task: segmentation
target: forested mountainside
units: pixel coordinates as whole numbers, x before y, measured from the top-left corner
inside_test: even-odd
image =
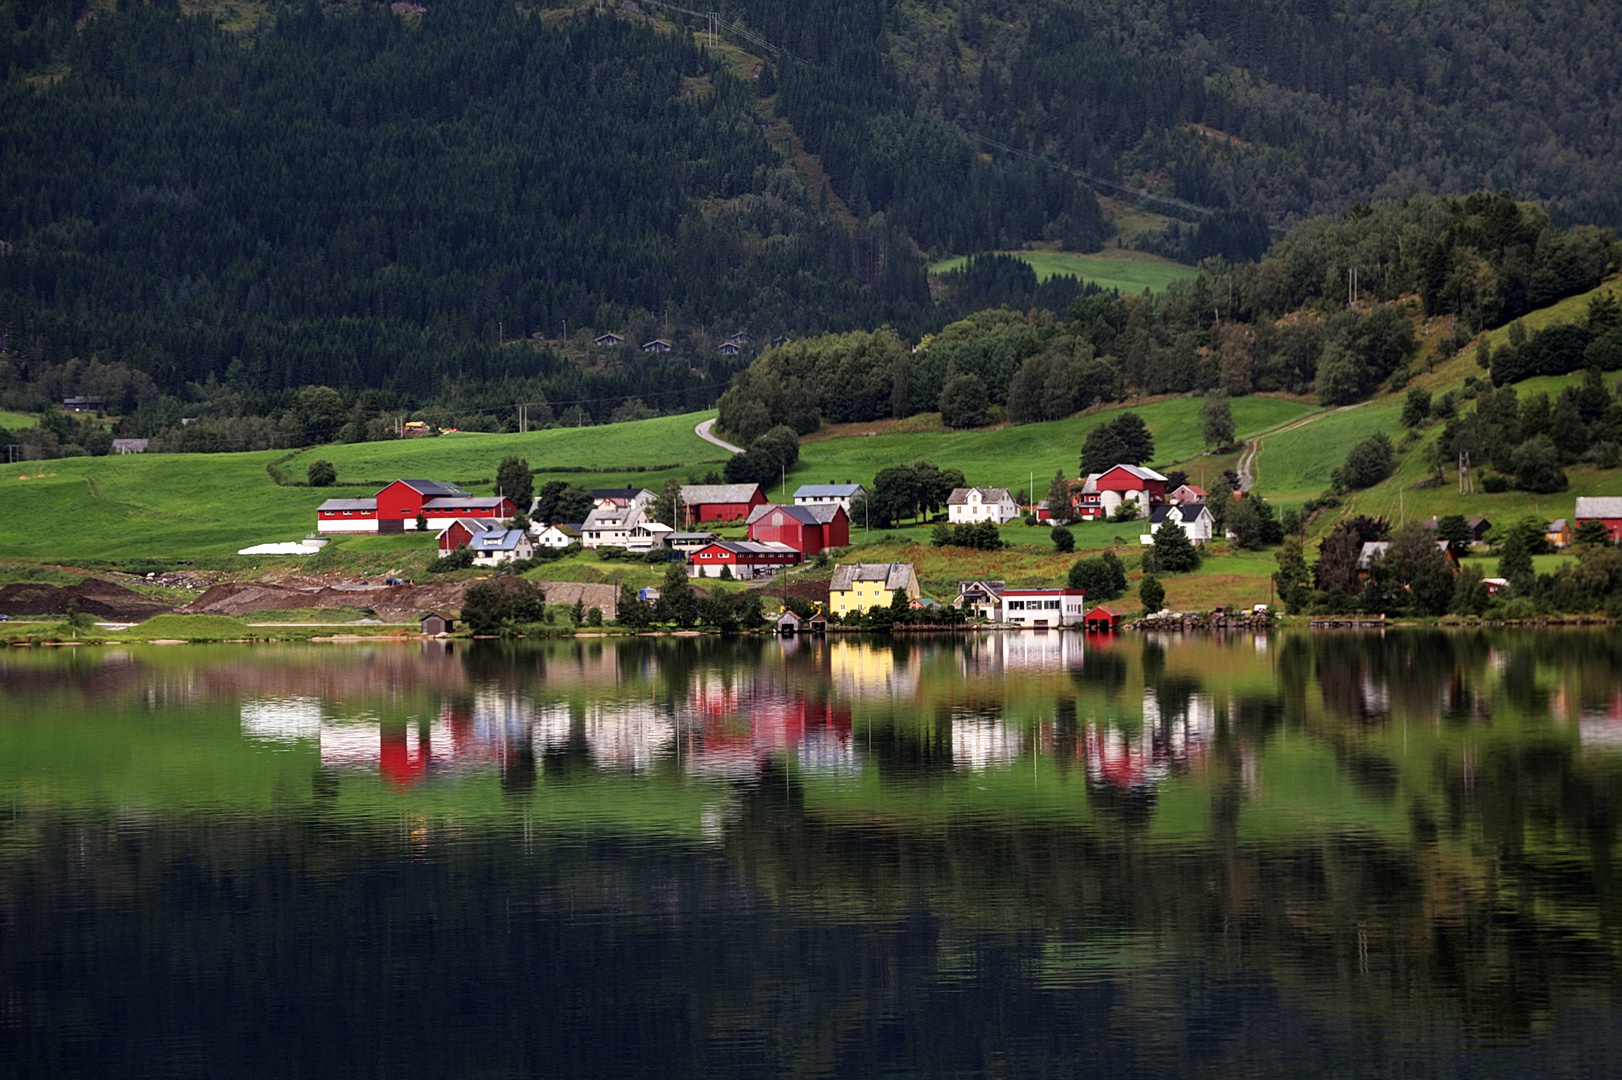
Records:
[[[727,0],[719,37],[700,40],[706,22],[655,3],[525,5],[492,0],[380,4],[269,3],[232,9],[232,26],[169,1],[5,0],[0,30],[0,341],[10,347],[0,385],[85,391],[60,377],[71,359],[117,366],[130,399],[170,398],[166,411],[263,412],[303,385],[382,391],[395,403],[472,409],[542,399],[600,421],[635,402],[658,411],[712,403],[739,365],[715,350],[736,329],[763,340],[889,326],[912,338],[999,302],[1064,309],[1077,286],[1041,287],[1017,270],[983,261],[929,288],[924,257],[1045,243],[1094,250],[1116,231],[1095,189],[1183,219],[1131,242],[1185,258],[1252,259],[1295,222],[1380,196],[1493,187],[1545,203],[1554,223],[1622,221],[1618,32],[1608,11],[1566,0],[1531,6],[1445,0],[1418,9],[1389,0],[1192,0],[1169,3],[982,0]],[[604,330],[626,335],[630,349],[595,353],[577,347]],[[657,335],[674,341],[672,357],[646,358],[634,346]],[[1436,289],[1455,288],[1464,270],[1432,265]],[[1174,370],[1145,384],[1183,382]]]
[[[1622,226],[1622,33],[1613,10],[1581,0],[1527,4],[1501,0],[1150,0],[804,0],[728,0],[741,19],[814,64],[786,65],[781,106],[825,159],[840,194],[883,208],[895,198],[883,165],[901,128],[920,142],[943,121],[1132,190],[1146,189],[1193,205],[1160,204],[1207,228],[1169,244],[1191,255],[1257,256],[1264,230],[1378,198],[1489,189],[1544,202],[1557,222]]]
[[[1382,202],[1302,223],[1255,264],[1207,263],[1196,277],[1174,283],[1160,296],[1081,295],[1062,312],[989,310],[954,323],[910,349],[889,330],[828,335],[772,349],[739,374],[720,402],[720,426],[745,442],[780,424],[808,433],[824,422],[865,421],[939,410],[948,426],[974,427],[988,422],[988,404],[1016,422],[1050,420],[1129,395],[1202,391],[1315,393],[1324,404],[1343,405],[1407,385],[1419,348],[1416,325],[1439,316],[1450,329],[1427,361],[1451,357],[1477,333],[1593,288],[1622,264],[1622,250],[1612,233],[1589,225],[1557,230],[1539,208],[1487,192],[1462,197],[1427,197]],[[1622,322],[1613,306],[1604,306],[1582,326],[1553,325],[1511,347],[1477,357],[1500,385],[1529,375],[1622,369]]]

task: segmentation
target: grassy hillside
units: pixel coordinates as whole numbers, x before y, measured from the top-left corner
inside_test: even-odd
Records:
[[[1068,274],[1108,289],[1117,289],[1124,293],[1141,293],[1145,288],[1158,292],[1176,280],[1196,276],[1195,268],[1151,254],[1123,249],[1110,249],[1089,254],[1062,251],[1026,250],[1003,252],[1030,264],[1041,282],[1057,274]],[[930,273],[939,274],[959,268],[966,260],[963,256],[932,264]]]
[[[364,497],[397,477],[420,477],[454,481],[480,494],[489,493],[500,458],[511,454],[527,459],[541,481],[557,478],[596,488],[632,484],[658,489],[668,477],[682,478],[720,468],[726,452],[697,438],[692,427],[708,414],[690,414],[622,424],[505,435],[455,434],[429,439],[323,446],[290,457],[281,452],[205,455],[138,455],[25,463],[0,473],[0,489],[10,511],[0,523],[0,551],[34,559],[191,558],[228,555],[251,544],[298,538],[315,529],[315,506],[328,497]],[[931,432],[849,437],[807,442],[788,486],[837,478],[868,481],[884,466],[922,459],[963,470],[972,483],[1024,488],[1033,472],[1040,492],[1058,467],[1073,475],[1085,433],[1117,411],[986,432]],[[1136,407],[1156,434],[1161,463],[1187,459],[1200,453],[1196,399],[1174,399]],[[1260,431],[1308,413],[1311,407],[1264,397],[1235,401],[1235,417],[1241,432]],[[279,462],[289,479],[302,480],[310,460],[332,460],[341,482],[326,489],[276,486],[266,467]],[[396,551],[398,538],[347,539],[345,548],[378,545]]]

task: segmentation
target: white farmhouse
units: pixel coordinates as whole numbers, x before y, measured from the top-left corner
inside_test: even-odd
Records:
[[[1020,516],[1019,506],[1005,488],[954,488],[947,501],[948,519],[954,524],[968,524],[988,521],[999,525]]]

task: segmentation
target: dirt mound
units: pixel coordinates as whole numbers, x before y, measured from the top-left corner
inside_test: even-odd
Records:
[[[314,586],[259,583],[230,583],[214,586],[180,611],[184,613],[242,615],[253,611],[316,608],[360,607],[373,609],[379,619],[391,622],[414,622],[425,612],[438,611],[449,614],[459,610],[470,581],[391,586],[323,585]],[[614,618],[617,587],[604,584],[538,581],[550,603],[583,602],[586,607],[601,607],[605,618]]]
[[[122,621],[138,621],[173,611],[173,606],[104,580],[88,578],[67,588],[37,583],[15,583],[0,588],[0,613],[21,616],[67,615],[71,601],[77,600],[79,611],[103,619]]]
[[[816,581],[772,582],[758,586],[751,590],[765,595],[788,599],[797,599],[809,602],[821,602],[826,610],[830,592],[830,580]]]

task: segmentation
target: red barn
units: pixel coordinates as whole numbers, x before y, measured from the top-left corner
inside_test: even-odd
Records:
[[[696,521],[741,521],[746,519],[755,507],[765,505],[767,501],[758,484],[702,485],[683,485],[679,492],[685,521],[689,526]]]
[[[1580,497],[1575,500],[1573,532],[1586,521],[1595,520],[1602,522],[1607,527],[1612,543],[1622,543],[1622,497]]]
[[[731,569],[733,578],[749,579],[770,574],[803,561],[803,554],[783,544],[748,541],[718,541],[692,552],[688,557],[689,575],[697,577],[719,577],[724,566]]]
[[[518,510],[512,500],[502,496],[476,497],[455,485],[420,479],[400,479],[380,491],[376,497],[378,532],[400,532],[416,528],[415,520],[419,515],[426,518],[430,528],[446,528],[457,518],[503,520],[514,516]]]
[[[1151,508],[1166,501],[1166,478],[1153,470],[1131,464],[1118,464],[1102,473],[1089,475],[1082,484],[1074,488],[1072,498],[1076,519],[1095,520],[1114,514],[1124,502],[1129,500],[1138,502],[1140,516],[1146,516]]]
[[[440,533],[438,539],[438,548],[442,554],[448,554],[468,544],[474,536],[484,532],[504,528],[493,521],[474,519],[456,519]]]
[[[841,548],[849,545],[849,522],[843,508],[837,504],[781,506],[768,503],[753,509],[748,518],[748,539],[752,541],[784,544],[798,551],[805,557],[812,557],[827,548]]]

